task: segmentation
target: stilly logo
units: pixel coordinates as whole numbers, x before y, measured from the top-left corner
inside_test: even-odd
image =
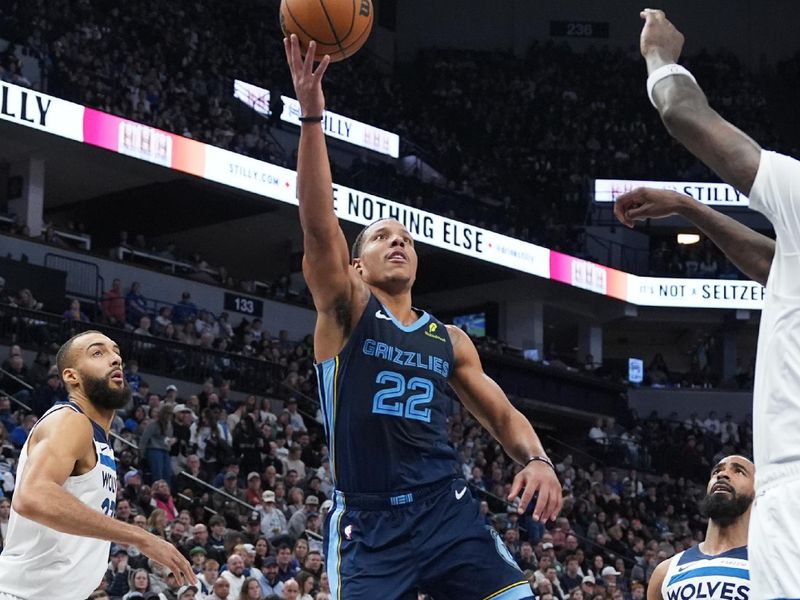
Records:
[[[47,117],[52,101],[32,91],[0,84],[0,114],[9,118],[34,124],[43,127],[47,127]]]

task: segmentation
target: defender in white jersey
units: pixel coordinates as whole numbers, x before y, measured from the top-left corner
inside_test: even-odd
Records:
[[[87,331],[68,340],[58,352],[57,365],[70,394],[70,402],[53,406],[37,422],[23,447],[18,464],[18,484],[13,498],[8,531],[0,561],[0,599],[37,600],[44,597],[65,600],[84,600],[98,587],[107,567],[111,541],[134,545],[145,554],[170,569],[181,583],[197,582],[190,565],[171,544],[135,526],[113,519],[116,502],[116,463],[107,436],[116,409],[125,405],[130,398],[130,390],[124,378],[119,348],[111,339],[96,331]]]
[[[800,436],[800,232],[800,163],[789,157],[762,150],[758,144],[711,109],[703,92],[689,72],[676,64],[682,49],[684,36],[668,21],[662,11],[647,9],[641,13],[646,22],[639,42],[648,67],[648,92],[670,133],[717,174],[750,198],[750,206],[770,219],[777,237],[774,242],[696,202],[687,203],[679,194],[640,189],[619,198],[614,211],[623,223],[633,227],[634,221],[680,213],[691,220],[714,241],[742,271],[766,286],[758,343],[754,395],[754,459],[757,470],[755,507],[750,527],[751,596],[759,600],[800,600]]]
[[[741,456],[730,456],[721,460],[712,470],[706,495],[700,503],[700,512],[709,519],[704,542],[677,554],[659,564],[651,577],[648,587],[648,600],[756,600],[750,593],[750,580],[747,543],[749,523],[754,496],[754,484],[755,468],[751,461]]]

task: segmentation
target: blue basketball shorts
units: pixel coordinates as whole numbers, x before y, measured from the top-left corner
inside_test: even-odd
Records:
[[[447,480],[392,495],[334,493],[333,506],[327,517],[325,529],[326,564],[333,600],[417,600],[417,590],[430,594],[436,600],[532,600],[534,595],[528,582],[496,532],[486,524],[479,511],[480,503],[473,496],[465,480]]]

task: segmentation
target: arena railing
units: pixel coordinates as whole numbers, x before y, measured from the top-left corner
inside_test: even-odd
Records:
[[[210,491],[209,493],[220,495],[234,502],[249,511],[253,511],[256,507],[228,493],[221,489],[217,488],[205,481],[196,477],[184,470],[178,474],[193,482],[201,485]]]
[[[211,348],[202,348],[153,336],[145,336],[99,324],[64,320],[60,315],[28,310],[8,305],[0,305],[0,339],[29,348],[54,350],[71,336],[86,330],[97,330],[107,335],[117,343],[126,360],[137,360],[141,371],[163,376],[192,381],[201,381],[211,378],[229,380],[232,389],[243,392],[264,395],[281,380],[282,368],[278,363],[219,351]]]

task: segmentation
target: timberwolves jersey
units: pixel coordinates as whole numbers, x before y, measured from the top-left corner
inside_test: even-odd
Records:
[[[676,555],[672,560],[662,585],[662,597],[666,600],[693,600],[697,599],[720,600],[749,600],[750,584],[747,547],[735,548],[718,555],[711,556],[701,552],[697,545]]]
[[[107,568],[110,546],[108,541],[62,533],[20,516],[12,507],[5,545],[0,556],[0,597],[4,593],[26,600],[42,598],[57,598],[65,600],[84,600],[97,588]],[[116,465],[113,452],[101,427],[92,421],[97,464],[85,474],[69,477],[64,484],[65,490],[90,507],[110,516],[114,515],[116,500]],[[57,410],[70,410],[83,413],[76,403],[58,403],[43,414],[39,422]],[[28,455],[26,442],[21,451],[18,464],[17,481],[24,481],[23,475]]]
[[[316,365],[321,406],[328,440],[332,475],[336,489],[346,493],[387,493],[432,483],[457,473],[456,453],[448,444],[447,409],[451,402],[447,395],[448,381],[453,369],[453,349],[445,326],[426,312],[412,324],[405,327],[371,294],[360,321],[354,328],[346,345],[337,356]]]

